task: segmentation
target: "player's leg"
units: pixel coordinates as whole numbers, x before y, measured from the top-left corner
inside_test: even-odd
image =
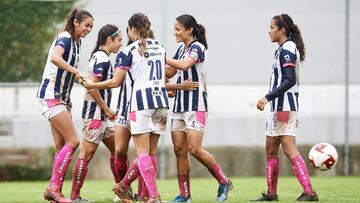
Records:
[[[190,163],[188,155],[188,151],[187,144],[186,135],[185,131],[182,131],[176,128],[172,128],[173,131],[171,133],[172,135],[172,140],[175,154],[176,156],[178,177],[178,184],[180,192],[180,195],[176,197],[173,201],[174,202],[190,202],[191,200],[190,179]],[[173,121],[173,126],[175,126],[175,123],[179,123],[183,121],[180,120],[176,120],[178,121]],[[184,129],[182,130],[185,130],[185,126]]]
[[[64,141],[64,145],[59,151],[55,159],[54,167],[52,176],[50,186],[44,193],[44,198],[48,200],[57,200],[62,197],[61,190],[64,178],[66,172],[72,157],[73,152],[75,151],[79,144],[79,140],[78,138],[73,124],[69,113],[63,105],[57,105],[51,109],[49,116],[49,120],[53,129],[60,134]]]
[[[121,181],[124,177],[129,167],[129,163],[127,154],[129,145],[129,142],[131,138],[131,134],[129,128],[124,126],[116,125],[115,128],[114,140],[115,144],[115,152],[114,165],[116,173],[118,177],[118,180],[115,180],[116,182],[117,183]]]
[[[280,137],[281,144],[283,148],[284,152],[290,161],[292,165],[292,169],[294,174],[297,178],[299,182],[302,185],[304,193],[298,198],[298,200],[305,201],[318,201],[318,198],[316,193],[312,188],[312,186],[308,172],[307,167],[300,153],[298,152],[296,144],[296,137],[294,136],[289,136],[285,135]]]
[[[279,137],[273,136],[268,136],[270,135],[266,136],[266,159],[267,157],[266,166],[266,176],[267,186],[268,188],[267,193],[262,193],[261,197],[258,198],[251,201],[278,201],[277,190],[277,186],[279,175],[279,162],[278,153],[280,145],[280,141]]]
[[[204,133],[196,130],[192,130],[188,129],[186,133],[187,143],[188,149],[191,155],[195,157],[198,160],[205,166],[206,166],[209,171],[218,182],[219,184],[218,194],[216,200],[217,201],[222,202],[226,200],[227,198],[228,193],[232,188],[232,183],[227,177],[223,171],[221,167],[216,161],[213,156],[202,147],[202,145],[203,137]]]
[[[73,168],[73,173],[72,188],[70,198],[74,201],[79,201],[83,199],[80,196],[80,192],[86,177],[88,169],[88,165],[91,160],[93,157],[97,149],[99,144],[97,143],[91,142],[85,139],[83,139],[81,143],[79,156],[78,157],[75,162]]]

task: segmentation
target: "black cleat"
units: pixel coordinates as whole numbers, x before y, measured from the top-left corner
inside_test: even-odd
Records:
[[[297,198],[297,201],[319,201],[319,199],[315,191],[313,194],[303,193]]]
[[[263,192],[261,197],[257,198],[259,199],[249,200],[253,202],[258,201],[279,201],[277,194],[267,193]]]

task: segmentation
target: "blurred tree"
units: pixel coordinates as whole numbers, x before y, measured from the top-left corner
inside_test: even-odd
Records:
[[[65,20],[73,5],[74,1],[36,1],[14,0],[1,0],[0,5],[0,82],[38,81],[40,80],[46,59],[49,47],[57,32],[63,29],[61,26]]]

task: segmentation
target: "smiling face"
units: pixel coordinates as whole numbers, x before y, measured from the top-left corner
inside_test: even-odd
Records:
[[[108,41],[109,49],[111,53],[117,53],[121,47],[122,45],[122,35],[120,31],[115,37],[111,37],[111,36],[108,37]]]
[[[192,28],[190,29],[186,29],[184,25],[178,21],[175,21],[174,28],[174,35],[176,39],[176,42],[184,42],[188,40],[189,38],[193,38],[192,32]]]
[[[93,18],[88,16],[79,23],[76,19],[74,20],[75,36],[83,38],[92,31],[93,25]]]

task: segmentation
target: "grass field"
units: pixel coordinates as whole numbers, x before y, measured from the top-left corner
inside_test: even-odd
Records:
[[[312,182],[319,196],[321,202],[360,202],[360,177],[313,177]],[[42,194],[49,182],[0,182],[0,203],[11,202],[45,202],[42,198]],[[251,199],[260,195],[261,192],[265,190],[265,179],[262,177],[246,177],[244,178],[231,178],[234,184],[234,188],[231,192],[228,199],[227,203],[243,202],[247,202]],[[114,195],[111,190],[113,182],[109,180],[99,181],[89,180],[85,182],[82,193],[82,197],[102,202],[112,202]],[[191,189],[194,203],[201,202],[214,202],[217,190],[217,184],[214,179],[191,179]],[[281,202],[293,202],[300,194],[302,190],[295,177],[281,177],[279,181],[279,198]],[[178,194],[177,180],[173,179],[161,180],[158,183],[163,200],[170,200]],[[64,185],[64,193],[68,198],[70,189],[71,181],[66,181]]]

